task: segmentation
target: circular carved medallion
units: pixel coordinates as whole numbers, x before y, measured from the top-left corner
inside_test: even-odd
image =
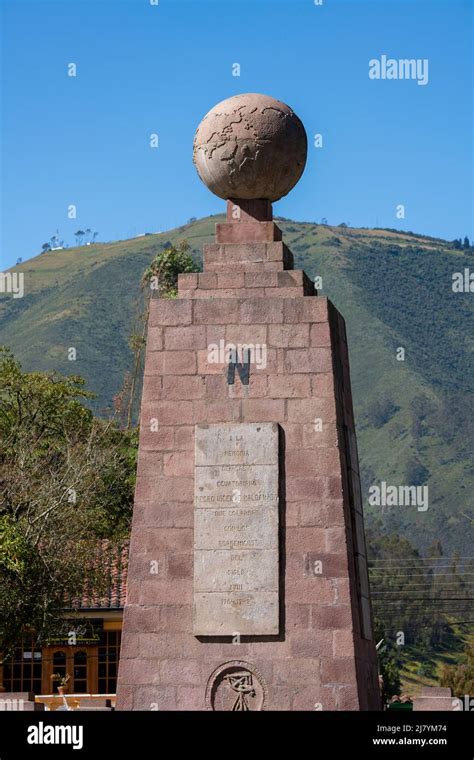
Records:
[[[267,693],[266,686],[262,676],[254,666],[244,661],[229,661],[218,667],[210,676],[206,689],[206,703],[207,709],[218,711],[249,711],[262,710]]]

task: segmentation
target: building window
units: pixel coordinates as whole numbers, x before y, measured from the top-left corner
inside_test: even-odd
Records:
[[[98,693],[103,694],[112,694],[116,693],[118,667],[121,638],[121,631],[103,631],[101,634],[101,641],[98,650]]]
[[[4,662],[4,673],[3,678],[4,686],[7,692],[28,692],[41,693],[42,655],[41,650],[34,647],[34,639],[31,637],[23,641],[21,646],[16,648],[11,656],[7,657]]]
[[[53,674],[63,678],[67,675],[67,660],[66,653],[62,651],[57,651],[53,653],[52,662],[52,666]],[[51,690],[58,691],[59,682],[51,680]]]
[[[73,672],[74,692],[79,693],[88,692],[87,665],[87,652],[84,650],[74,651],[73,660]]]
[[[54,674],[69,675],[67,693],[88,693],[111,694],[116,693],[118,667],[121,638],[121,631],[97,630],[97,646],[76,646],[72,645],[58,646],[45,646],[41,649],[35,648],[33,637],[24,640],[21,646],[17,647],[12,655],[4,659],[3,678],[4,688],[9,692],[32,692],[36,694],[57,693],[58,682],[50,677]]]

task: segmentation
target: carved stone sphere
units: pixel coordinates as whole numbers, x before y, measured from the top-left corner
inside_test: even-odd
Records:
[[[284,196],[296,185],[304,170],[307,154],[307,137],[302,123],[289,106],[267,95],[251,93],[237,95],[223,101],[214,106],[201,121],[195,134],[193,158],[199,177],[213,193],[224,199],[263,199],[275,201]]]

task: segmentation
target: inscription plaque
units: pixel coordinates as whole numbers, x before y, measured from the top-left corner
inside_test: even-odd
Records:
[[[224,425],[195,425],[194,575],[194,634],[199,636],[274,635],[279,633],[278,572],[279,501],[278,490],[278,425],[271,423],[243,423]]]

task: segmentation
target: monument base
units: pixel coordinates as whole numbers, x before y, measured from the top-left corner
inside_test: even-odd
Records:
[[[117,709],[202,710],[377,710],[381,708],[375,645],[373,638],[362,509],[345,327],[342,317],[327,299],[316,295],[311,283],[302,272],[286,271],[292,260],[264,206],[257,209],[263,220],[249,221],[247,217],[217,227],[221,242],[204,251],[205,273],[179,276],[179,299],[151,301],[141,416],[137,483],[130,550],[129,576],[117,694]],[[203,455],[199,435],[205,426],[241,430],[241,443]],[[278,456],[259,461],[259,449],[248,445],[247,430],[257,424],[277,430]],[[257,242],[234,242],[248,233],[248,226],[261,225]],[[236,450],[244,451],[241,471],[222,470],[230,466]],[[213,494],[217,502],[200,499]],[[225,605],[236,613],[224,615]],[[194,473],[202,466],[208,473]]]

